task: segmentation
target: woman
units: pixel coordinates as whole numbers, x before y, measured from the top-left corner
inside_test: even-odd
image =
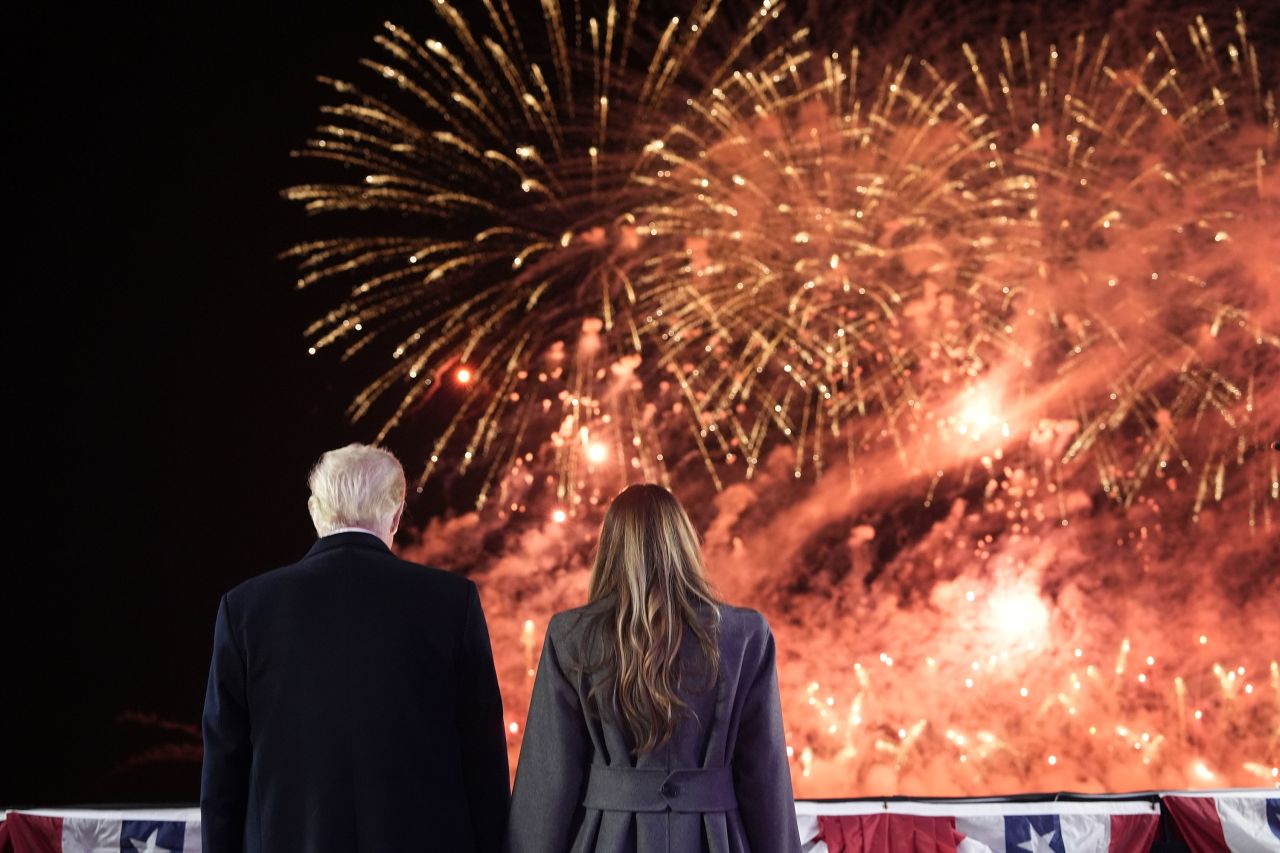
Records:
[[[777,684],[774,641],[767,623],[759,613],[718,603],[706,581],[696,534],[679,502],[662,487],[634,484],[617,496],[607,512],[600,535],[587,606],[555,615],[549,624],[534,689],[516,777],[506,843],[508,853],[797,853],[800,849]]]

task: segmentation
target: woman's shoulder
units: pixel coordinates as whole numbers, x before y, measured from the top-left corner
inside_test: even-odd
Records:
[[[751,678],[758,672],[763,663],[774,659],[775,645],[771,629],[764,615],[754,609],[722,604],[720,610],[719,646],[725,675],[731,679]]]
[[[717,606],[719,617],[719,630],[722,637],[748,643],[764,639],[771,635],[771,629],[765,615],[754,609],[720,602]],[[595,617],[608,610],[608,602],[595,602],[557,612],[550,619],[547,628],[548,637],[554,642],[557,648],[575,648],[583,630]]]
[[[767,620],[761,612],[751,608],[741,607],[722,602],[718,607],[720,614],[721,629],[722,633],[729,633],[746,638],[751,638],[770,634],[771,630]]]
[[[574,639],[581,631],[592,616],[597,615],[604,609],[598,601],[578,607],[564,610],[555,613],[548,622],[547,631],[548,636],[555,641],[558,646]]]

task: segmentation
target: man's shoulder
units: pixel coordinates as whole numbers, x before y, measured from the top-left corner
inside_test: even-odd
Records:
[[[229,602],[235,602],[254,599],[259,595],[284,582],[300,567],[302,560],[290,564],[266,571],[246,579],[228,590],[225,595]]]
[[[443,569],[405,560],[388,551],[369,551],[347,553],[344,561],[352,563],[348,571],[365,572],[370,581],[390,582],[399,587],[418,588],[433,595],[456,596],[465,600],[475,583],[465,577]],[[321,565],[315,554],[309,554],[298,561],[267,571],[245,580],[228,591],[226,596],[231,604],[256,600],[299,585],[318,582],[323,574],[333,574],[331,561]]]

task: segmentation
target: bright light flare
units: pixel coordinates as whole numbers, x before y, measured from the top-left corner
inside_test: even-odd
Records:
[[[473,377],[472,371],[469,368],[463,367],[456,370],[455,377],[458,383],[464,385],[468,384],[472,381]]]
[[[563,524],[567,519],[567,514],[564,509],[556,508],[551,515],[552,521],[558,524]]]
[[[998,401],[993,393],[980,389],[968,393],[960,413],[956,429],[961,435],[967,435],[976,441],[996,430],[1001,424]]]
[[[587,447],[587,457],[590,462],[594,464],[599,464],[607,460],[608,454],[606,446],[602,442],[591,441]]]
[[[989,624],[997,635],[1009,641],[1034,641],[1042,638],[1048,627],[1050,618],[1049,611],[1039,593],[1027,588],[998,589],[989,599]]]

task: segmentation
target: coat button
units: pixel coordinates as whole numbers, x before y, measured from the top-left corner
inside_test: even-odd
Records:
[[[677,796],[679,792],[679,787],[670,782],[664,782],[660,789],[660,793],[667,798],[673,798]]]

